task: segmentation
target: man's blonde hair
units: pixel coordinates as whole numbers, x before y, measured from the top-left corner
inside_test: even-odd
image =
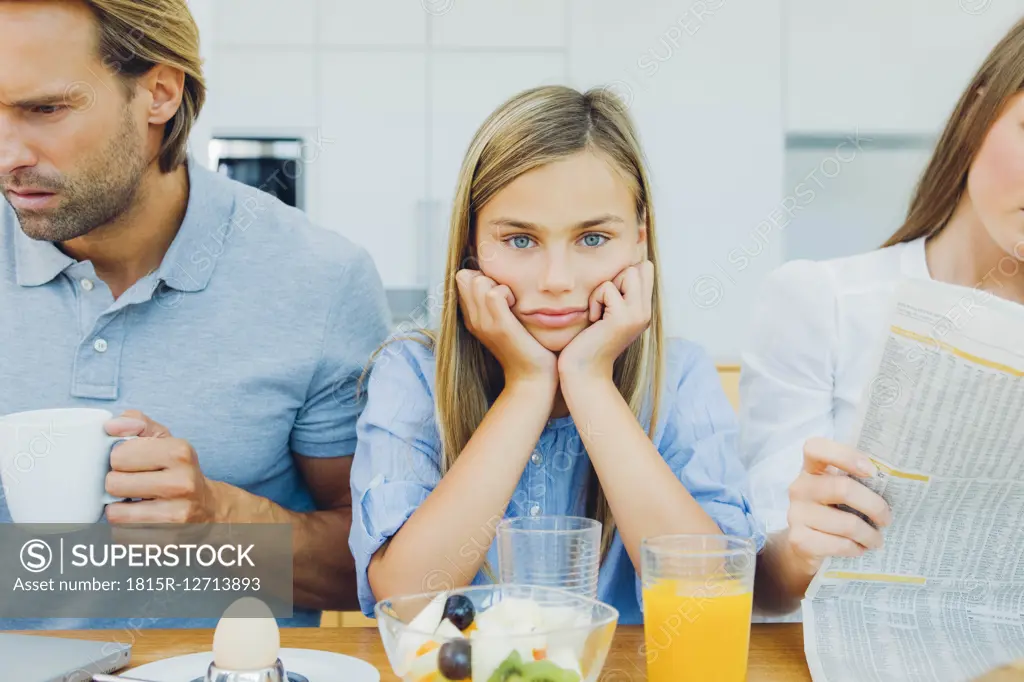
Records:
[[[134,80],[159,63],[182,70],[185,75],[184,91],[180,108],[166,126],[159,156],[160,169],[164,172],[175,170],[185,161],[189,134],[205,102],[206,86],[202,71],[198,28],[185,0],[85,0],[97,19],[99,30],[99,48],[101,61],[121,78],[129,94]]]

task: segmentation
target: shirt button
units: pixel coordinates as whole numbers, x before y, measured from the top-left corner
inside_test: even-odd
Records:
[[[107,351],[108,347],[108,343],[104,339],[100,338],[101,339],[96,339],[93,345],[95,351],[99,353],[103,353]]]
[[[88,292],[94,290],[94,283],[89,279],[83,278],[80,283],[82,289]]]
[[[540,506],[535,504],[531,507],[529,511],[530,515],[535,517],[540,515],[541,511],[541,510]]]
[[[534,465],[539,466],[542,464],[543,459],[541,455],[537,450],[531,455],[531,461]]]

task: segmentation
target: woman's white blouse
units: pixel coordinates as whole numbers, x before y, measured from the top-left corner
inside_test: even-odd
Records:
[[[875,368],[875,351],[883,338],[891,296],[898,282],[906,278],[929,278],[923,238],[860,255],[819,262],[791,260],[766,278],[742,355],[740,386],[740,455],[750,472],[751,502],[764,531],[772,532],[787,528],[788,488],[802,469],[804,441],[817,435],[849,444],[861,395]]]

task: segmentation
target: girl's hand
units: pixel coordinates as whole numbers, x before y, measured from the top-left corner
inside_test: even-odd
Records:
[[[626,268],[612,281],[603,283],[590,295],[589,318],[593,324],[574,338],[558,356],[558,372],[562,379],[568,376],[587,376],[608,380],[612,378],[614,362],[619,356],[651,323],[654,280],[654,267],[652,261],[646,260],[639,264]]]
[[[504,372],[506,385],[520,381],[549,381],[557,388],[557,361],[555,355],[540,344],[523,326],[510,310],[515,304],[515,299],[509,287],[497,283],[476,270],[463,269],[456,274],[456,278],[464,320],[468,330],[487,347],[501,365]]]
[[[799,560],[809,575],[815,573],[828,556],[861,556],[866,550],[882,547],[882,533],[863,519],[859,513],[879,527],[891,524],[891,511],[884,499],[855,479],[836,472],[833,467],[857,477],[866,478],[875,474],[875,468],[866,455],[854,449],[823,438],[811,438],[804,445],[804,468],[789,490],[791,501],[788,514],[789,528],[787,539],[789,549]],[[858,513],[838,509],[833,505],[845,505]]]

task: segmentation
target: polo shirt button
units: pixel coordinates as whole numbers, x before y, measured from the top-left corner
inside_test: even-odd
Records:
[[[535,517],[540,515],[541,511],[541,510],[540,506],[535,504],[531,507],[529,511],[530,515]]]
[[[88,292],[94,290],[94,283],[89,279],[83,278],[80,283],[82,289]]]
[[[99,353],[103,353],[107,351],[108,347],[108,343],[104,339],[100,338],[101,339],[96,339],[93,345],[94,350]]]

